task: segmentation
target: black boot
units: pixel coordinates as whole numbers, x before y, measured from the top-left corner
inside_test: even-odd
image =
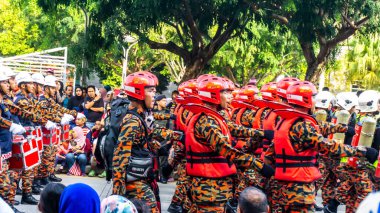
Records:
[[[42,178],[40,179],[40,183],[43,187],[44,186],[50,183],[49,178],[47,177],[46,178]]]
[[[315,211],[322,211],[323,209],[323,207],[319,206],[316,204],[314,204]]]
[[[178,204],[171,203],[167,211],[170,213],[182,213],[183,211],[182,206],[176,205]]]
[[[41,184],[41,180],[39,179],[34,179],[33,182],[33,186],[40,188],[44,188],[43,187]]]
[[[49,180],[52,182],[61,182],[62,180],[62,179],[55,176],[55,174],[51,174],[49,177]]]
[[[13,206],[11,206],[11,208],[14,212],[15,213],[25,213],[21,211],[20,211]]]
[[[325,213],[337,213],[337,209],[340,204],[339,201],[338,201],[335,199],[331,200],[330,200],[326,206],[324,206],[323,211]]]
[[[21,204],[25,204],[36,205],[38,204],[38,200],[37,200],[33,197],[31,193],[27,194],[24,194],[22,195]]]
[[[22,195],[22,191],[18,186],[16,190],[16,195]]]
[[[16,206],[20,204],[20,202],[16,200],[15,200],[13,205]]]
[[[32,194],[35,195],[40,195],[41,191],[41,189],[35,185],[32,185]]]

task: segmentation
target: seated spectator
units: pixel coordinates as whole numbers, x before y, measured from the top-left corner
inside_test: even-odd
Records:
[[[83,112],[83,106],[84,98],[83,96],[82,87],[78,86],[76,86],[75,91],[75,95],[69,99],[68,106],[67,108],[71,110],[73,110],[73,109],[79,112]]]
[[[65,187],[66,186],[60,183],[56,183],[50,182],[52,183],[47,184],[41,193],[40,198],[38,205],[38,210],[43,213],[54,213],[58,212],[59,208],[59,204],[61,195]]]
[[[118,195],[112,195],[112,196],[105,198],[101,203],[101,213],[134,213],[138,212],[134,204],[126,198],[122,196]]]
[[[92,156],[90,161],[91,169],[88,175],[89,177],[93,177],[97,175],[99,176],[97,177],[104,178],[106,175],[106,173],[104,169],[97,161],[94,154],[97,142],[98,137],[100,132],[102,128],[101,122],[99,121],[98,120],[95,124],[95,125],[92,130],[92,137],[93,141]]]
[[[88,158],[89,159],[91,154],[92,144],[92,133],[90,128],[86,126],[86,122],[87,120],[84,114],[80,113],[79,112],[75,121],[76,126],[81,127],[83,131],[83,133],[86,139],[86,146],[84,151]]]
[[[260,190],[254,187],[249,187],[240,193],[237,212],[240,213],[267,213],[269,209],[269,208],[266,195]]]
[[[60,200],[59,205],[59,213],[100,213],[100,199],[96,191],[89,186],[85,184],[80,183],[76,183],[68,186],[63,190]]]
[[[58,165],[57,164],[61,163],[62,167],[61,165],[60,171],[61,170],[65,167],[65,162],[66,156],[69,152],[69,143],[67,141],[63,141],[61,145],[59,146],[57,151],[55,163],[54,168]]]
[[[85,139],[82,128],[80,127],[75,127],[70,131],[70,135],[69,142],[70,142],[69,147],[69,152],[66,156],[66,163],[70,172],[70,170],[76,161],[79,165],[82,177],[83,176],[85,176],[85,167],[87,162],[87,158],[85,152],[84,154],[84,150],[86,145]],[[73,174],[69,172],[68,175],[69,175]]]

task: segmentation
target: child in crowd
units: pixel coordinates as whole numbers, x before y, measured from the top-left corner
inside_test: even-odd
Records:
[[[105,173],[104,169],[99,169],[100,166],[99,166],[94,154],[96,145],[97,143],[99,134],[102,128],[101,122],[99,121],[97,121],[92,129],[92,137],[93,141],[92,156],[90,161],[91,167],[91,169],[88,175],[90,177],[94,177],[98,174],[99,174],[98,177],[103,178],[106,176],[106,171]]]
[[[56,153],[55,167],[56,169],[57,164],[59,164],[60,163],[61,165],[59,169],[61,171],[62,171],[65,165],[66,154],[69,153],[69,142],[64,140],[58,148],[57,155]]]
[[[68,175],[75,174],[70,172],[70,171],[75,163],[76,162],[78,163],[81,171],[80,175],[85,176],[85,169],[87,161],[87,158],[85,153],[84,152],[86,145],[86,140],[84,136],[82,128],[78,127],[74,127],[70,132],[69,143],[69,153],[67,153],[66,158],[66,162],[68,166],[69,170],[69,171]]]
[[[92,149],[92,133],[90,129],[86,126],[86,122],[87,120],[84,114],[82,113],[78,113],[77,117],[75,122],[77,127],[81,127],[83,131],[83,133],[86,139],[86,146],[84,152],[86,155],[88,160],[89,160],[92,153],[91,151]]]

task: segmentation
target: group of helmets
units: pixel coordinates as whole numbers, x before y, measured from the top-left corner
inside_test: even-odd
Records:
[[[327,109],[331,108],[332,106],[336,106],[348,111],[352,110],[354,107],[358,107],[358,110],[363,113],[367,113],[374,112],[378,111],[378,107],[380,94],[376,91],[372,90],[366,90],[359,95],[359,97],[353,92],[344,92],[338,93],[335,97],[331,92],[327,91],[323,91],[319,93],[316,97],[316,108]]]
[[[276,83],[272,82],[263,85],[260,90],[253,84],[249,83],[241,88],[237,89],[232,81],[226,78],[220,77],[210,74],[204,74],[195,79],[188,80],[180,84],[178,88],[179,93],[181,97],[193,96],[198,97],[200,100],[216,104],[220,104],[220,92],[227,90],[233,91],[233,95],[235,99],[250,103],[255,100],[260,99],[259,92],[261,93],[261,98],[268,101],[279,101],[282,99],[286,100],[289,104],[307,108],[312,108],[315,97],[316,107],[327,109],[333,105],[339,106],[346,110],[350,110],[355,106],[359,106],[360,112],[373,112],[378,110],[379,92],[371,90],[364,91],[358,98],[355,93],[347,92],[338,93],[336,97],[331,93],[327,91],[318,92],[314,84],[307,81],[302,81],[296,78],[288,77],[282,79]],[[128,75],[124,83],[124,89],[127,95],[140,100],[145,100],[144,88],[149,87],[153,87],[158,85],[158,78],[150,72],[142,71]]]
[[[0,66],[0,81],[4,81],[14,77],[16,84],[19,85],[22,83],[35,83],[46,86],[56,87],[56,82],[57,80],[55,76],[51,75],[49,75],[45,77],[40,73],[33,73],[32,75],[26,72],[21,72],[17,73],[12,70],[11,68],[4,66]]]

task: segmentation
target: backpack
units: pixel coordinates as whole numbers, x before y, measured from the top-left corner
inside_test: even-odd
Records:
[[[111,180],[112,176],[112,161],[113,157],[114,149],[118,142],[118,137],[120,132],[123,119],[128,112],[129,100],[125,98],[119,98],[112,101],[111,108],[109,117],[110,121],[109,124],[104,127],[105,129],[99,136],[97,145],[95,151],[95,156],[97,160],[100,164],[104,164],[106,171],[106,179],[107,181]]]

